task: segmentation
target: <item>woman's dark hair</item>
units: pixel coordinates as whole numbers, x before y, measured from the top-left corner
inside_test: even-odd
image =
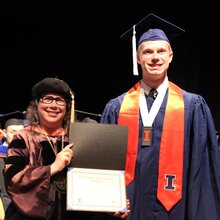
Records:
[[[26,110],[26,119],[28,120],[29,124],[29,125],[33,125],[35,126],[39,125],[39,117],[37,108],[38,108],[39,99],[35,99],[31,101],[30,102]],[[72,102],[69,100],[67,100],[66,110],[66,114],[63,120],[62,125],[63,128],[68,130],[69,128],[70,122],[71,108]]]

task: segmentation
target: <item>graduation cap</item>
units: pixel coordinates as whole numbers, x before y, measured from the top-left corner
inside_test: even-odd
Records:
[[[132,40],[133,61],[133,73],[134,75],[138,75],[137,61],[136,58],[136,45],[138,46],[142,43],[146,41],[150,41],[163,40],[168,42],[169,44],[172,39],[174,39],[181,34],[185,32],[185,30],[160,17],[152,13],[151,13],[142,19],[135,25],[123,34],[120,37],[131,42]],[[138,43],[135,41],[138,40]]]
[[[86,122],[96,123],[99,122],[100,118],[101,118],[101,114],[99,114],[83,111],[79,110],[75,110],[75,111],[77,115],[77,121]]]
[[[5,114],[0,115],[0,124],[2,129],[6,129],[8,126],[13,125],[25,125],[25,112],[19,111],[16,111],[12,112]]]

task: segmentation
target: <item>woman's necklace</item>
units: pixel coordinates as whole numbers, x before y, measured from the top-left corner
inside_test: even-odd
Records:
[[[54,177],[53,175],[53,179],[52,181],[56,189],[59,193],[65,193],[66,191],[66,184],[67,186],[66,179],[66,174],[62,172],[57,173]],[[56,157],[57,153],[57,151],[55,147],[55,145],[51,140],[51,139],[47,134],[45,130],[41,129],[46,137]],[[61,151],[64,147],[64,135],[65,133],[63,129],[62,134],[62,138],[61,143],[62,143],[61,147]]]
[[[44,129],[40,128],[41,129],[36,129],[39,131],[44,134],[49,144],[50,144],[51,148],[53,151],[56,157],[57,153],[57,150],[54,145],[51,139],[51,137],[50,139],[47,133]],[[64,146],[64,135],[65,133],[63,129],[62,130],[61,134],[62,134],[61,146],[61,150],[63,150]]]
[[[46,133],[45,131],[44,134],[46,136],[47,140],[49,143],[55,155],[57,154],[57,152],[54,145],[51,140]],[[62,137],[61,144],[62,142],[61,150],[63,150],[64,146],[64,135],[62,135]]]

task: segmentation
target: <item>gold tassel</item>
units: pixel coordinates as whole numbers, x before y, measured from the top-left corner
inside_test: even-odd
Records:
[[[72,91],[70,91],[70,92],[72,99],[71,112],[70,122],[73,123],[75,120],[75,107],[74,96]]]

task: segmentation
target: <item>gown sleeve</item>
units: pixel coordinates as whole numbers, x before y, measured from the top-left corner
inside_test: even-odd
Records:
[[[40,147],[40,143],[36,138],[32,138],[28,132],[22,131],[21,133],[14,135],[14,139],[9,146],[8,151],[8,155],[5,163],[4,172],[5,183],[7,191],[10,197],[13,204],[17,209],[22,214],[37,218],[46,216],[48,212],[48,204],[52,202],[53,198],[49,198],[53,189],[50,185],[50,165],[44,166],[41,158]]]
[[[191,118],[188,118],[186,127],[190,129],[185,130],[185,164],[188,166],[183,169],[190,172],[186,174],[188,176],[186,184],[187,196],[186,200],[188,213],[187,219],[197,219],[204,220],[211,219],[216,220],[220,219],[220,152],[217,141],[216,135],[216,131],[213,118],[211,114],[210,110],[205,100],[201,96],[197,96],[196,100],[192,102],[193,106],[189,109]],[[184,115],[187,116],[187,113]]]
[[[118,118],[119,113],[122,102],[125,94],[122,94],[122,95],[114,99],[109,100],[106,105],[102,113],[102,117],[101,118],[100,123],[107,124],[117,124]]]

